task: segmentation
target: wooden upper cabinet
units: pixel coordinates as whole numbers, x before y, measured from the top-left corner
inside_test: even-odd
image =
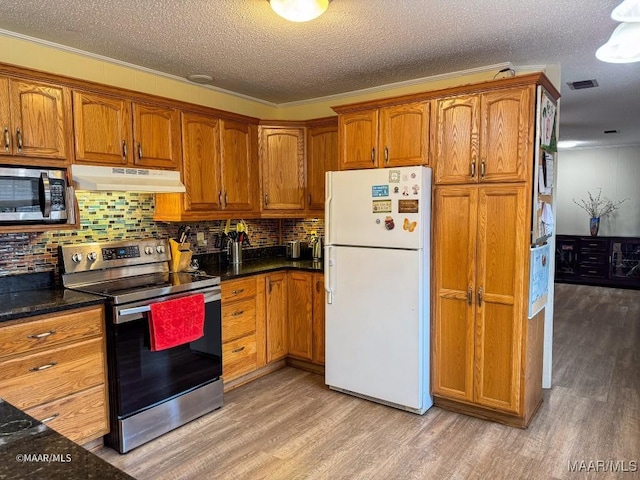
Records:
[[[380,109],[380,117],[379,152],[383,159],[378,161],[379,166],[390,167],[428,165],[429,113],[429,102],[417,102],[394,106]]]
[[[134,164],[142,167],[157,168],[178,169],[181,159],[180,112],[175,109],[158,106],[133,103],[134,160]]]
[[[220,178],[220,151],[219,144],[220,136],[219,125],[220,121],[216,118],[192,113],[182,113],[183,179],[186,189],[184,196],[184,209],[190,212],[218,210],[222,205],[222,190]]]
[[[257,151],[257,126],[250,124],[236,121],[220,120],[221,174],[223,208],[227,210],[240,211],[257,211],[257,192],[259,187],[258,178]]]
[[[535,86],[529,87],[494,91],[482,95],[482,125],[479,180],[488,182],[525,181],[530,177],[532,160],[533,130]]]
[[[339,128],[338,133],[340,170],[374,168],[378,167],[378,154],[376,151],[378,136],[378,110],[370,110],[370,111],[347,113],[339,115]]]
[[[325,172],[338,170],[338,132],[337,125],[327,126],[309,127],[307,130],[307,209],[313,211],[324,212],[325,190]]]
[[[132,157],[133,153],[131,114],[131,101],[108,97],[86,92],[74,91],[73,98],[74,135],[75,139],[75,161],[79,163],[97,163],[113,165],[126,165]]]
[[[260,162],[262,170],[262,209],[267,210],[304,210],[305,206],[304,194],[305,188],[304,128],[280,128],[260,127]]]
[[[391,167],[423,165],[428,165],[429,117],[430,103],[426,101],[408,103],[359,112],[346,113],[339,116],[340,169]]]
[[[66,161],[69,152],[70,118],[71,99],[69,88],[29,81],[0,77],[0,117],[2,132],[2,145],[1,154],[8,155]]]
[[[436,130],[432,156],[435,170],[435,183],[444,184],[469,183],[477,179],[477,167],[479,151],[479,117],[480,97],[475,94],[455,97],[439,99],[435,101],[433,125]]]
[[[455,184],[485,182],[507,182],[526,181],[530,175],[532,155],[534,107],[534,96],[535,86],[496,90],[474,95],[467,95],[438,99],[434,111],[435,144],[433,150],[435,170],[435,184]]]

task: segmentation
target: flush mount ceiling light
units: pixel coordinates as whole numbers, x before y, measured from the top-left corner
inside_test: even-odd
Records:
[[[612,11],[611,18],[619,22],[640,22],[640,0],[624,0],[621,4]]]
[[[331,0],[268,0],[272,9],[280,16],[290,21],[297,22],[306,22],[318,17],[326,11]]]
[[[599,48],[596,52],[596,57],[602,61],[612,63],[631,63],[640,61],[640,22],[622,23],[613,32],[608,42]]]

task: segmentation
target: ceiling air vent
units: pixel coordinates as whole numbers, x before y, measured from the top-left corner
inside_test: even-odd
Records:
[[[602,133],[607,134],[615,134],[619,133],[619,130],[615,129],[611,129],[613,130],[606,130]]]
[[[567,82],[568,87],[573,90],[578,90],[597,87],[599,85],[598,84],[597,80],[593,79],[591,80],[587,80],[572,82]]]

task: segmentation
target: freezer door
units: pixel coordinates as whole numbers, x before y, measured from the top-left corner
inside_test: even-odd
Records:
[[[429,310],[427,301],[429,293],[428,273],[425,269],[422,251],[344,247],[330,247],[329,267],[325,274],[325,286],[331,293],[331,303],[326,304],[326,352],[325,375],[327,385],[413,409],[427,409],[433,404],[429,392]]]
[[[335,245],[368,246],[414,249],[422,248],[430,233],[431,181],[431,169],[424,167],[404,167],[393,169],[356,170],[333,172],[327,172],[326,181],[326,244]]]

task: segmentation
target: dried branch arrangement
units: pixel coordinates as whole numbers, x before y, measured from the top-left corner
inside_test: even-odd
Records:
[[[602,218],[619,208],[620,205],[630,198],[628,198],[615,202],[601,196],[601,189],[600,189],[595,197],[588,191],[588,200],[580,199],[580,204],[573,198],[573,202],[587,212],[591,218]]]

